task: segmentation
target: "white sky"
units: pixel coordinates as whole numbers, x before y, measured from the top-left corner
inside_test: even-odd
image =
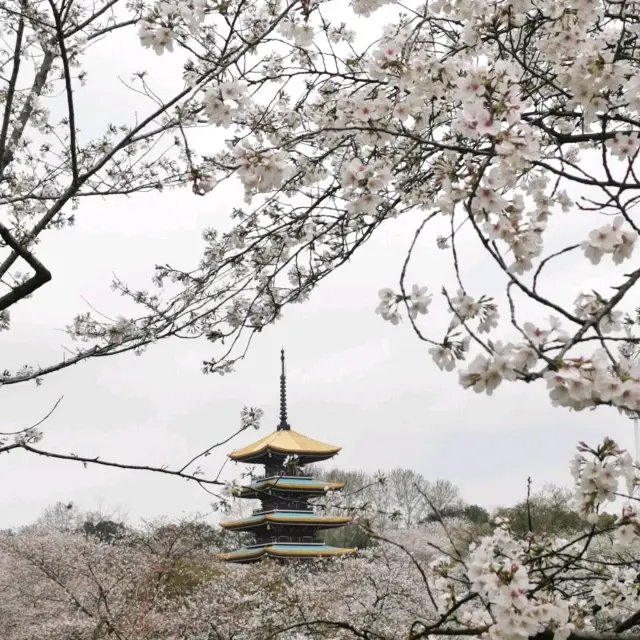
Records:
[[[313,438],[343,446],[336,465],[372,471],[402,466],[421,472],[427,479],[447,478],[459,486],[466,501],[490,507],[522,499],[530,475],[538,488],[548,481],[569,484],[567,465],[578,439],[596,443],[605,433],[632,447],[632,423],[610,410],[576,413],[550,407],[544,385],[504,384],[491,399],[459,388],[456,374],[441,374],[407,323],[395,328],[374,315],[378,288],[395,285],[417,217],[387,223],[347,266],[326,280],[306,304],[286,309],[283,320],[257,337],[248,356],[228,378],[201,375],[200,362],[213,354],[207,341],[174,341],[156,346],[142,356],[126,355],[84,363],[46,378],[41,388],[32,383],[0,388],[1,431],[17,430],[38,421],[62,394],[65,399],[44,426],[43,448],[132,463],[176,466],[237,429],[242,405],[261,406],[266,413],[260,433],[246,432],[229,447],[206,460],[206,468],[215,474],[226,452],[265,435],[277,425],[280,346],[287,350],[290,424]],[[86,201],[78,213],[76,228],[46,234],[37,254],[53,273],[53,281],[13,311],[13,330],[0,333],[2,367],[58,361],[66,343],[61,329],[77,313],[88,309],[82,298],[107,315],[117,315],[123,302],[108,289],[113,273],[139,286],[147,286],[153,265],[162,261],[189,269],[197,262],[201,246],[199,232],[206,226],[226,225],[227,211],[242,198],[232,189],[202,199],[187,188],[168,194],[152,194],[106,202]],[[73,501],[84,508],[123,511],[131,520],[209,511],[210,497],[196,485],[158,475],[91,467],[40,458],[21,452],[0,456],[0,529],[29,522],[55,501]],[[115,75],[123,72],[133,50],[141,68],[151,63],[164,74],[168,71],[132,40],[115,57],[96,50],[86,92],[84,131],[97,133],[104,120],[123,120],[129,108]],[[600,286],[608,272],[571,258],[551,272],[545,287],[562,301],[570,303],[583,285]],[[461,251],[470,294],[495,293],[501,281],[471,240]],[[447,261],[431,235],[420,248],[410,280],[426,284],[437,294],[443,282],[441,274]],[[586,236],[584,221],[564,218],[557,223],[550,245],[572,238],[572,228]],[[441,337],[448,316],[436,310],[423,324]],[[227,478],[242,470],[229,465]],[[113,76],[99,74],[108,64]]]
[[[609,411],[574,413],[550,407],[544,386],[503,385],[491,399],[459,388],[456,375],[440,373],[407,325],[394,327],[374,315],[378,287],[394,281],[408,242],[407,224],[398,220],[387,227],[340,272],[333,275],[308,303],[287,309],[283,320],[262,333],[235,374],[224,378],[200,374],[200,362],[211,354],[209,342],[177,341],[158,345],[142,356],[126,355],[83,363],[47,378],[40,388],[30,383],[0,389],[4,431],[34,424],[62,394],[65,398],[47,423],[42,447],[134,463],[177,465],[236,429],[243,404],[258,405],[266,411],[261,433],[247,432],[237,439],[237,447],[260,437],[277,425],[279,350],[282,344],[287,349],[290,422],[294,428],[312,437],[343,446],[337,465],[368,470],[406,466],[421,472],[429,479],[446,478],[459,485],[466,500],[492,506],[522,498],[528,474],[539,487],[546,481],[568,483],[567,462],[578,439],[594,442],[606,433],[630,446],[632,424]],[[153,262],[168,254],[188,263],[197,250],[197,228],[219,216],[212,199],[194,197],[186,190],[162,197],[142,196],[112,210],[92,203],[83,210],[76,228],[50,235],[39,255],[54,273],[54,281],[14,313],[14,329],[0,335],[0,349],[8,366],[26,362],[48,363],[61,356],[64,337],[59,331],[71,314],[84,308],[83,296],[100,310],[111,311],[119,301],[107,291],[112,268],[122,277],[144,276]],[[192,483],[142,473],[82,467],[73,463],[46,460],[18,451],[0,459],[0,528],[27,522],[56,500],[72,500],[85,507],[127,511],[131,519],[209,510],[209,496]],[[223,456],[208,457],[206,468],[216,472]]]

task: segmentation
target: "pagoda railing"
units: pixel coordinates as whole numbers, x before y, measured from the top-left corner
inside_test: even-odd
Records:
[[[253,483],[266,480],[275,479],[285,480],[288,479],[313,479],[313,475],[291,475],[287,474],[283,475],[275,475],[271,474],[273,475],[253,476],[251,482]]]
[[[256,509],[252,511],[252,515],[267,514],[275,513],[283,511],[287,512],[296,513],[311,514],[315,515],[314,510],[312,505],[305,509],[288,509],[290,508],[282,509],[270,509],[268,510]]]

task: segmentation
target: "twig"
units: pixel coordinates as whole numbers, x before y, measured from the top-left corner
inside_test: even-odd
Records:
[[[55,403],[46,415],[33,425],[17,431],[13,432],[0,432],[0,436],[5,436],[18,435],[27,431],[31,429],[35,429],[45,422],[53,413],[56,409],[64,397],[65,396],[61,396]]]

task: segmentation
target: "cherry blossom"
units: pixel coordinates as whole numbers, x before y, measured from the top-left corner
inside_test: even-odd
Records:
[[[312,290],[389,220],[412,210],[425,211],[424,225],[437,227],[438,246],[449,253],[457,286],[440,299],[445,273],[420,274],[418,287],[434,293],[383,294],[377,314],[396,325],[406,313],[446,371],[482,356],[489,362],[496,360],[491,346],[497,339],[508,345],[486,390],[493,390],[498,380],[547,380],[558,356],[567,365],[580,345],[618,331],[627,310],[622,304],[638,274],[622,271],[611,283],[622,295],[601,292],[598,308],[582,299],[577,310],[550,292],[539,293],[540,281],[556,259],[600,265],[605,255],[621,267],[631,259],[637,236],[631,194],[636,174],[631,171],[638,145],[637,63],[626,36],[635,29],[623,6],[603,0],[566,9],[554,3],[510,5],[508,20],[496,4],[481,2],[412,3],[408,15],[396,2],[357,0],[345,8],[333,2],[209,4],[201,0],[164,0],[146,4],[137,23],[139,45],[164,56],[184,56],[184,93],[159,110],[167,131],[175,131],[179,144],[156,183],[164,187],[188,185],[196,195],[211,198],[232,177],[243,183],[246,209],[236,209],[229,232],[207,231],[200,271],[158,267],[154,280],[159,292],[134,291],[118,280],[114,288],[145,308],[141,316],[110,323],[85,312],[68,325],[69,336],[81,343],[77,359],[131,348],[139,352],[160,339],[183,334],[209,336],[215,351],[203,369],[224,373],[232,370],[235,354],[220,348],[224,337],[257,331],[280,317],[283,305],[305,301]],[[507,288],[499,294],[464,285],[465,253],[456,250],[466,232],[501,272]],[[548,247],[558,215],[584,219],[584,232],[561,251]],[[559,314],[562,325],[544,342],[528,332],[527,325],[542,326],[539,312]],[[226,143],[215,150],[200,142],[197,129],[205,124],[224,133]],[[114,153],[134,144],[110,134],[94,144],[115,163]],[[432,309],[441,302],[460,325],[438,329]],[[602,160],[601,174],[580,174],[582,158],[592,151]],[[164,282],[180,284],[179,306],[161,292]],[[513,292],[537,304],[522,319]],[[389,17],[370,32],[360,26],[376,13]],[[532,28],[538,35],[524,58],[518,48]],[[553,394],[557,405],[570,406],[562,384]],[[44,375],[46,368],[27,368],[16,380]],[[44,118],[34,94],[32,121]],[[467,349],[450,350],[465,338],[454,330],[470,336]],[[606,15],[607,29],[597,27]]]
[[[617,216],[612,223],[590,232],[588,240],[583,241],[581,247],[584,251],[586,257],[590,260],[592,264],[598,264],[605,254],[612,254],[613,261],[617,264],[631,257],[636,239],[638,235],[635,230],[621,230],[624,220],[622,216]]]
[[[131,304],[126,315],[79,310],[66,322],[69,354],[61,361],[23,366],[0,374],[2,387],[43,378],[82,360],[132,351],[139,354],[162,339],[182,337],[207,341],[202,372],[228,375],[256,334],[281,318],[287,305],[308,301],[311,292],[399,219],[419,218],[399,270],[394,288],[369,291],[379,318],[417,334],[437,368],[453,373],[463,388],[497,396],[503,383],[534,383],[547,390],[551,405],[577,411],[610,407],[629,417],[640,410],[640,375],[633,296],[640,276],[633,257],[640,227],[637,217],[640,82],[635,4],[604,0],[490,2],[459,0],[399,3],[385,0],[324,1],[152,0],[128,5],[78,3],[69,8],[53,2],[28,12],[12,3],[1,9],[8,37],[1,46],[7,65],[3,126],[0,132],[0,251],[0,329],[7,340],[19,316],[14,309],[56,277],[40,259],[40,248],[54,230],[64,231],[95,197],[142,197],[147,190],[181,189],[214,204],[227,196],[225,185],[235,182],[244,190],[245,201],[229,203],[229,219],[202,231],[202,253],[191,265],[149,264],[149,290],[114,279],[112,288]],[[130,86],[141,108],[126,108],[122,120],[94,130],[86,128],[87,106],[94,102],[85,78],[98,42],[116,43],[114,33],[139,49],[141,60],[131,60]],[[629,475],[629,463],[614,453],[585,464],[579,479],[586,515],[592,516],[616,494],[614,479]],[[507,633],[551,627],[561,635],[571,631],[577,606],[539,600],[521,617],[505,615]],[[0,453],[19,449],[46,456],[36,445],[41,430],[20,427],[0,445]],[[510,592],[485,593],[508,613]],[[438,269],[419,266],[417,257],[438,252]],[[153,52],[163,63],[156,71],[142,68]],[[630,514],[619,539],[625,542],[634,530]],[[581,283],[601,273],[597,293]],[[258,421],[245,414],[243,428]],[[626,574],[609,578],[627,584]],[[77,456],[85,465],[97,458]]]
[[[51,518],[0,536],[0,631],[6,640],[66,640],[70,637],[104,639],[115,636],[125,640],[157,640],[163,638],[198,640],[214,630],[219,638],[234,637],[240,627],[246,640],[263,640],[267,631],[274,639],[351,638],[368,634],[384,640],[425,634],[519,640],[547,632],[560,639],[579,640],[585,632],[595,640],[607,640],[613,628],[631,629],[640,606],[635,557],[640,544],[640,533],[633,493],[640,476],[628,453],[607,438],[595,449],[582,442],[570,466],[575,482],[576,504],[583,518],[591,523],[576,537],[553,537],[534,529],[524,536],[517,536],[504,518],[495,518],[488,529],[479,530],[456,518],[397,529],[388,528],[380,521],[372,527],[370,497],[357,496],[348,509],[378,543],[349,558],[306,562],[270,563],[241,566],[223,564],[215,556],[225,543],[222,533],[201,519],[178,522],[158,520],[141,527],[124,527],[118,537],[106,542],[82,529],[82,514],[75,514],[65,523]],[[600,509],[619,493],[629,501],[607,526],[599,523]],[[341,594],[339,598],[326,598],[331,591]]]
[[[639,133],[635,131],[630,134],[617,133],[613,138],[607,141],[607,146],[610,148],[613,155],[621,159],[627,159],[632,160],[640,147]]]

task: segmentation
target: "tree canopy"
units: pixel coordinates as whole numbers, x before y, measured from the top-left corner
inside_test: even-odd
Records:
[[[2,3],[0,157],[0,338],[9,340],[21,306],[56,277],[39,252],[53,231],[63,233],[96,198],[117,199],[170,188],[189,188],[195,197],[224,198],[231,183],[242,188],[245,202],[233,203],[230,219],[203,231],[202,255],[190,265],[156,264],[146,290],[116,279],[112,285],[136,310],[114,318],[91,311],[71,314],[65,331],[73,348],[62,360],[1,370],[1,392],[89,359],[142,351],[168,337],[208,340],[203,372],[229,374],[256,336],[319,286],[399,217],[416,222],[405,254],[371,301],[382,321],[407,326],[439,369],[456,373],[461,387],[496,398],[503,383],[543,385],[553,406],[568,410],[598,409],[636,418],[640,412],[636,260],[640,138],[639,6],[636,0],[354,0],[100,0],[8,0]],[[212,563],[203,574],[183,555],[178,572],[192,572],[180,601],[165,584],[172,558],[163,544],[176,530],[129,545],[76,530],[31,530],[1,539],[3,637],[23,640],[83,638],[237,637],[239,612],[254,611],[241,625],[246,638],[343,637],[375,638],[468,636],[502,640],[606,640],[639,637],[637,465],[628,452],[607,437],[598,445],[580,442],[573,462],[575,512],[586,528],[572,537],[536,531],[536,522],[579,524],[559,499],[535,496],[519,506],[474,541],[436,512],[463,508],[445,485],[430,498],[437,522],[420,524],[428,487],[406,473],[387,478],[407,528],[394,539],[376,530],[379,507],[366,499],[357,504],[370,536],[380,542],[350,564],[328,564],[326,571],[225,572]],[[176,469],[61,453],[37,446],[47,428],[39,424],[6,428],[0,436],[0,455],[20,450],[79,463],[166,474],[215,489],[223,481],[195,466],[232,433]],[[95,95],[86,68],[97,51],[117,51],[120,43],[136,44],[129,77],[132,99],[120,121],[90,125]],[[245,407],[238,431],[259,425],[260,409]],[[327,604],[327,588],[343,588],[341,600]],[[602,516],[616,499],[625,501],[617,516]],[[160,61],[140,70],[145,48]],[[328,508],[345,508],[327,491]]]

